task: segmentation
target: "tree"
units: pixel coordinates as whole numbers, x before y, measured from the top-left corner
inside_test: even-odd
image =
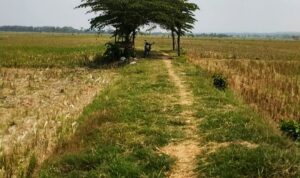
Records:
[[[148,21],[145,17],[143,10],[143,0],[137,0],[139,1],[133,0],[82,0],[82,4],[77,7],[80,8],[91,8],[90,12],[97,13],[98,16],[90,20],[91,28],[101,29],[107,26],[111,26],[115,28],[114,34],[116,41],[122,43],[125,49],[126,57],[128,57],[129,53],[128,51],[134,48],[135,39],[136,35],[136,31],[140,26],[148,23]]]
[[[91,19],[91,28],[103,29],[106,26],[111,26],[115,28],[114,34],[115,42],[122,42],[125,47],[125,51],[129,51],[134,48],[135,41],[137,30],[140,26],[148,25],[150,23],[155,23],[161,25],[162,27],[172,31],[173,49],[175,48],[175,32],[178,37],[178,55],[180,55],[180,37],[187,31],[192,28],[192,24],[196,21],[193,17],[193,12],[198,9],[197,5],[190,3],[186,0],[82,0],[82,4],[77,7],[82,8],[91,8],[90,12],[98,14],[95,18]]]
[[[196,5],[196,4],[188,2],[188,0],[162,0],[160,1],[155,4],[159,6],[152,6],[158,8],[155,12],[155,13],[151,20],[154,22],[159,24],[164,28],[171,31],[172,41],[172,47],[174,51],[175,49],[175,32],[177,36],[177,50],[178,56],[180,56],[181,42],[181,36],[190,31],[193,27],[193,25],[196,20],[194,17],[194,12],[200,8]]]
[[[174,15],[175,18],[173,18],[175,26],[175,31],[177,35],[177,52],[179,57],[181,54],[181,36],[185,35],[186,32],[190,32],[191,29],[193,29],[193,24],[194,24],[196,20],[194,17],[194,12],[200,8],[195,4],[193,3],[189,3],[188,0],[175,0],[174,2],[173,0],[176,11]]]

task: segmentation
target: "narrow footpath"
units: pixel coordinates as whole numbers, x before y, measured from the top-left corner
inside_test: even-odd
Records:
[[[178,90],[179,99],[179,103],[182,107],[182,111],[178,117],[184,121],[185,125],[183,129],[185,135],[184,139],[177,141],[179,142],[174,142],[162,148],[162,152],[171,156],[175,158],[176,160],[175,166],[172,169],[167,176],[171,178],[185,178],[189,177],[190,178],[197,177],[197,173],[194,171],[197,167],[197,157],[200,153],[199,142],[199,138],[197,135],[197,124],[196,119],[194,116],[194,111],[192,110],[193,100],[193,96],[192,92],[188,90],[183,81],[176,73],[173,68],[172,62],[166,54],[163,55],[164,62],[168,71],[169,77],[175,85]]]

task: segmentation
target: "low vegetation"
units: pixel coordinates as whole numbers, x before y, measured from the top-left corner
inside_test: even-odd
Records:
[[[5,39],[0,42],[0,47],[1,51],[0,58],[0,116],[1,120],[0,127],[0,177],[25,176],[29,177],[33,172],[53,151],[55,147],[66,139],[75,132],[78,125],[77,119],[85,106],[92,102],[95,96],[103,89],[112,82],[115,75],[113,70],[105,70],[91,69],[87,66],[83,68],[84,56],[90,56],[92,60],[98,50],[96,46],[98,46],[97,41],[95,36],[76,36],[57,34],[29,34],[1,33],[0,36]],[[106,40],[105,37],[100,40]],[[89,48],[92,44],[93,48]]]
[[[177,124],[173,119],[180,111],[179,105],[176,105],[177,99],[174,90],[173,84],[169,82],[167,73],[162,61],[142,61],[137,64],[118,69],[121,77],[115,82],[117,83],[106,90],[90,105],[86,108],[81,117],[81,124],[73,139],[63,145],[60,150],[59,154],[48,161],[44,164],[40,173],[40,177],[100,177],[164,177],[166,171],[170,169],[171,164],[174,160],[168,156],[160,152],[158,148],[167,144],[173,139],[182,137],[181,129],[177,129]]]
[[[218,89],[220,90],[224,90],[226,89],[228,85],[227,80],[222,74],[214,74],[212,77],[214,86]]]
[[[198,172],[200,177],[289,177],[291,178],[300,176],[300,149],[280,133],[279,129],[256,113],[240,100],[235,97],[231,90],[221,91],[215,88],[211,81],[210,74],[199,68],[187,63],[185,59],[174,60],[174,65],[190,87],[194,94],[195,103],[194,108],[197,112],[197,117],[201,119],[198,128],[199,135],[201,138],[200,148],[202,149],[202,153],[198,157]]]
[[[293,41],[280,41],[228,40],[216,40],[202,40],[206,44],[200,44],[199,41],[190,40],[185,43],[191,43],[187,53],[189,60],[205,69],[211,73],[216,73],[220,72],[227,76],[230,87],[242,95],[245,101],[252,105],[264,115],[278,121],[283,119],[300,120],[300,68],[299,51],[300,43]]]
[[[95,54],[99,53],[102,54],[105,48],[104,45],[109,39],[109,36],[85,35],[57,34],[29,33],[0,33],[0,67],[36,67],[34,68],[42,67],[86,67],[92,64]]]
[[[285,133],[291,138],[296,141],[300,142],[300,122],[298,121],[288,120],[290,121],[286,121],[282,120],[280,124],[281,124],[281,130]]]
[[[81,113],[83,108],[90,103],[97,94],[110,83],[113,78],[113,71],[102,71],[82,69],[22,69],[0,68],[0,112],[1,120],[0,127],[1,155],[3,155],[5,171],[6,173],[11,172],[11,174],[21,174],[29,160],[30,155],[35,154],[39,157],[39,163],[46,159],[56,145],[69,134],[76,130],[77,124],[76,119]]]

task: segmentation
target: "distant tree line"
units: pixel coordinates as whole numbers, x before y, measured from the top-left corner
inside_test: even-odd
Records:
[[[225,38],[232,37],[232,35],[221,33],[203,33],[199,34],[192,34],[187,36],[198,37],[205,37],[220,38]]]
[[[26,26],[0,26],[0,31],[7,32],[40,32],[57,33],[94,33],[96,32],[90,29],[81,29],[81,30],[73,28],[74,27],[63,27],[45,26],[40,27]]]

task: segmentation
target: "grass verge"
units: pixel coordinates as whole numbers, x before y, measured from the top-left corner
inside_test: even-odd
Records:
[[[97,97],[93,103],[86,108],[82,115],[80,126],[72,139],[59,146],[57,153],[43,165],[40,171],[39,176],[44,178],[49,177],[53,178],[58,177],[155,177],[164,177],[164,173],[169,170],[173,160],[168,156],[157,151],[158,147],[166,145],[173,139],[182,137],[182,133],[172,123],[172,116],[176,116],[180,111],[180,107],[173,104],[178,99],[173,95],[175,89],[173,85],[168,79],[168,75],[162,61],[156,60],[148,61],[144,60],[135,65],[129,65],[119,69],[120,78],[116,81],[115,85],[111,86],[98,97]]]
[[[296,177],[300,177],[300,149],[287,138],[280,133],[278,128],[274,127],[269,121],[265,120],[253,111],[229,90],[221,91],[213,87],[213,82],[210,76],[205,71],[186,62],[185,58],[180,58],[173,62],[178,72],[190,87],[194,94],[195,103],[194,107],[197,111],[198,118],[202,118],[198,127],[199,134],[202,138],[202,153],[199,157],[198,168],[199,175],[203,177]]]

